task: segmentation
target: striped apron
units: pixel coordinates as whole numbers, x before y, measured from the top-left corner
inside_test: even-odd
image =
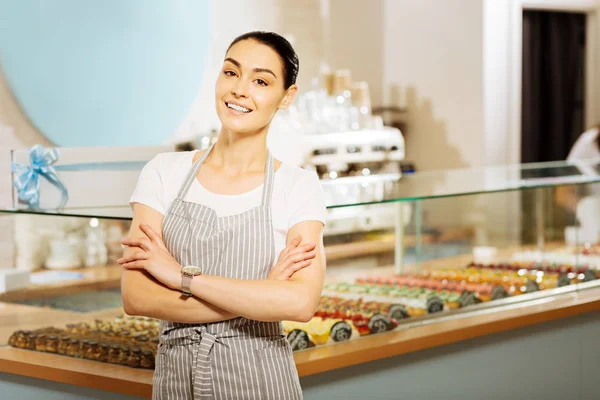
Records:
[[[229,321],[194,325],[161,321],[161,332],[153,383],[153,399],[221,399],[225,400],[242,399],[302,399],[302,393],[290,346],[283,334],[281,322],[260,322],[240,317]],[[166,246],[177,261],[182,265],[196,265],[201,267],[203,274],[223,276],[236,279],[265,279],[275,261],[275,251],[270,203],[272,195],[274,179],[274,162],[270,151],[267,158],[261,205],[237,215],[218,217],[214,210],[203,205],[184,200],[202,165],[212,150],[214,144],[193,164],[176,198],[171,205],[163,221],[163,236]]]

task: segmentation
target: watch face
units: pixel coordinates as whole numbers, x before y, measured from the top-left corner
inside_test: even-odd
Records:
[[[201,271],[200,267],[196,266],[186,266],[182,268],[182,272],[189,275],[200,275],[202,271]]]

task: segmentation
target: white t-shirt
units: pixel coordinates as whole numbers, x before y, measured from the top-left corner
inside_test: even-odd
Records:
[[[582,198],[578,199],[577,206],[576,215],[582,227],[586,229],[590,229],[595,232],[599,232],[600,228],[597,217],[600,215],[600,182],[585,186],[585,193]],[[596,159],[600,159],[600,150],[596,142],[597,138],[600,133],[599,128],[593,128],[581,134],[571,149],[568,156],[567,160],[572,161],[577,160]],[[596,175],[595,168],[585,165],[578,167],[583,174]]]
[[[596,140],[600,132],[597,128],[593,128],[581,134],[571,149],[568,155],[567,160],[578,160],[600,158],[600,150],[597,144],[596,145]]]
[[[287,234],[290,228],[300,222],[311,220],[326,222],[326,210],[323,190],[316,173],[283,162],[275,174],[273,192],[271,204],[276,255],[276,259],[286,245]],[[130,204],[137,202],[149,206],[164,215],[177,195],[192,164],[196,151],[160,153],[147,163],[141,171],[136,187],[130,199]],[[236,215],[260,205],[262,199],[263,185],[243,194],[235,195],[215,194],[204,188],[195,178],[184,200],[201,204],[215,210],[218,216]]]

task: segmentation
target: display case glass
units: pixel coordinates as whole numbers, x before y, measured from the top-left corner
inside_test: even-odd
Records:
[[[328,269],[321,302],[313,320],[307,323],[284,322],[284,329],[295,351],[435,322],[441,318],[458,318],[480,312],[490,312],[548,296],[597,286],[600,263],[600,160],[585,161],[503,166],[405,174],[397,173],[355,176],[321,181],[326,197],[328,217],[324,238]],[[67,206],[59,211],[28,209],[14,205],[1,210],[3,284],[0,288],[0,301],[5,305],[2,312],[20,316],[0,326],[0,341],[19,347],[27,347],[27,335],[53,337],[53,349],[62,336],[83,342],[84,335],[99,347],[104,334],[110,336],[109,345],[114,345],[121,334],[138,344],[129,349],[133,366],[141,366],[142,354],[153,349],[157,333],[155,321],[122,317],[119,288],[120,269],[115,263],[120,254],[120,238],[127,233],[132,214],[128,204],[116,205],[95,195],[93,206]],[[80,199],[90,187],[110,187],[114,170],[104,176],[100,170],[92,183],[72,176],[69,191]]]

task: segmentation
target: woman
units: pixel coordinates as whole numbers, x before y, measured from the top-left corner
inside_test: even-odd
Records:
[[[153,399],[215,398],[220,399],[300,399],[302,395],[291,349],[282,331],[281,320],[309,321],[318,305],[324,279],[325,265],[322,237],[325,215],[324,196],[315,173],[274,160],[265,144],[269,125],[276,111],[290,106],[297,91],[298,58],[288,41],[275,33],[251,32],[236,38],[227,50],[222,69],[216,83],[216,109],[222,125],[218,141],[206,151],[159,154],[144,167],[131,200],[134,213],[131,232],[123,242],[128,247],[119,262],[124,268],[122,283],[123,302],[126,313],[161,318],[161,333],[153,385]]]

